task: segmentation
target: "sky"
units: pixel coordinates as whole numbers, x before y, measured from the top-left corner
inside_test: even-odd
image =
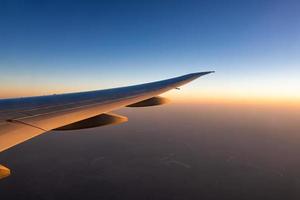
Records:
[[[299,125],[300,121],[300,2],[289,0],[209,0],[205,1],[197,0],[54,0],[0,0],[0,98],[7,98],[101,89],[137,84],[170,78],[194,72],[215,70],[216,73],[205,76],[165,95],[172,100],[173,104],[148,108],[125,108],[115,112],[129,118],[129,122],[115,126],[110,126],[62,133],[58,131],[49,132],[19,145],[0,154],[1,164],[12,169],[13,176],[0,182],[4,199],[82,199],[151,199],[241,199],[299,199],[300,177],[299,149],[300,145]],[[287,108],[286,104],[296,106]]]
[[[164,79],[194,72],[216,70],[215,74],[204,77],[178,91],[171,92],[167,96],[183,101],[236,102],[291,102],[297,104],[300,99],[300,56],[300,5],[299,1],[270,1],[266,0],[262,1],[214,1],[170,0],[161,1],[129,0],[85,1],[60,1],[0,0],[0,98],[27,96],[100,89],[136,84]]]

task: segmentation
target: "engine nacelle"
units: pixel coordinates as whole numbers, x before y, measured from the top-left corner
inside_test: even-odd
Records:
[[[141,101],[130,105],[127,105],[127,107],[142,107],[155,106],[165,104],[170,102],[170,100],[166,98],[160,97],[152,97],[152,98]]]
[[[10,173],[10,169],[7,168],[2,165],[0,165],[0,179],[10,176],[11,171]]]
[[[70,130],[74,130],[91,128],[108,125],[114,125],[126,122],[128,121],[128,118],[124,116],[119,115],[110,113],[105,113],[103,114],[97,115],[97,116],[86,119],[70,124],[54,129],[55,130],[63,131]]]

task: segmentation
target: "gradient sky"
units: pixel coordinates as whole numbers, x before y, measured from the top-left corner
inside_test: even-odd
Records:
[[[223,99],[248,101],[254,99],[270,101],[285,100],[297,102],[300,98],[300,11],[300,1],[260,1],[198,1],[182,0],[146,1],[142,0],[72,1],[50,1],[0,0],[0,98],[21,96],[36,95],[106,88],[134,84],[168,78],[192,72],[211,70],[215,69],[216,73],[183,88],[181,96],[171,92],[182,99],[199,99],[218,100]]]

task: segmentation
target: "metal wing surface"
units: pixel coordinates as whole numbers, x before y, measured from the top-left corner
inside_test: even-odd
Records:
[[[62,127],[84,120],[133,104],[146,100],[183,85],[201,76],[208,74],[213,72],[200,72],[160,81],[137,85],[111,89],[83,92],[44,96],[9,99],[0,99],[0,152],[5,150],[29,139],[48,131]]]

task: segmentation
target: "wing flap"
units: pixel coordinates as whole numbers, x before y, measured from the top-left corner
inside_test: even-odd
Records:
[[[45,132],[44,130],[32,126],[17,122],[5,122],[0,124],[0,152],[5,150],[22,142],[32,138]]]

